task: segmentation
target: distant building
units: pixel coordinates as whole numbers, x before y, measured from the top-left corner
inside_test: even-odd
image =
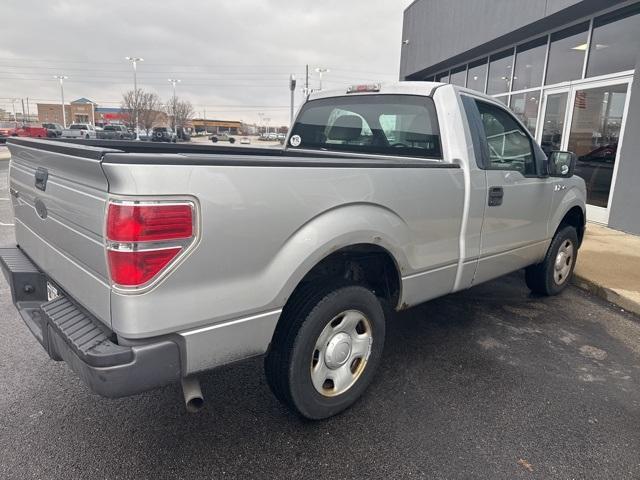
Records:
[[[80,98],[65,106],[66,123],[68,125],[72,123],[86,123],[95,124],[96,120],[96,112],[97,104],[86,98]],[[38,113],[38,121],[42,123],[56,123],[63,124],[62,108],[60,104],[53,104],[37,103]]]
[[[196,132],[220,133],[226,132],[233,135],[237,135],[241,132],[243,124],[239,121],[216,120],[212,120],[199,118],[191,120],[192,125]]]

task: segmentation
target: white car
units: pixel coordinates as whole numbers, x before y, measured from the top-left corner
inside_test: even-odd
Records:
[[[84,123],[73,123],[66,129],[62,130],[62,138],[91,139],[97,139],[97,133],[95,128],[92,124]]]
[[[240,140],[240,144],[251,144],[251,142],[249,138],[247,137],[242,137]]]

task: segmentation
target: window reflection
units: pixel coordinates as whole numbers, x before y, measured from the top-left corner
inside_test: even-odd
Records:
[[[612,178],[626,97],[627,84],[604,87],[576,91],[571,127],[568,142],[568,150],[573,151],[578,157],[576,173],[584,178],[587,188],[587,203],[602,207],[607,207]]]
[[[435,81],[438,82],[444,83],[448,83],[449,79],[449,72],[447,71],[448,72],[443,72],[435,76]]]
[[[535,91],[511,96],[511,108],[514,113],[519,119],[528,129],[532,135],[535,135],[540,95],[540,91]]]
[[[510,89],[511,76],[513,60],[513,49],[510,49],[491,56],[490,58],[487,91],[488,94],[496,94],[508,92]]]
[[[470,63],[468,69],[467,84],[467,88],[482,92],[486,91],[485,90],[486,77],[487,65],[487,58],[483,58],[483,59]]]
[[[640,49],[640,3],[628,8],[595,19],[587,68],[587,76],[595,76],[622,71],[634,69],[635,67],[637,53]]]
[[[584,62],[584,57],[587,47],[589,22],[586,22],[555,33],[551,35],[546,79],[545,84],[548,85],[578,79],[582,77],[582,70]]]
[[[449,83],[455,85],[464,87],[466,82],[466,66],[462,66],[451,70],[449,79]]]
[[[547,37],[543,37],[519,46],[516,48],[516,57],[512,91],[541,86],[547,43]]]
[[[553,94],[547,96],[541,140],[541,146],[547,157],[553,150],[561,150],[562,133],[564,128],[566,111],[567,99],[568,94],[564,91],[563,93]]]

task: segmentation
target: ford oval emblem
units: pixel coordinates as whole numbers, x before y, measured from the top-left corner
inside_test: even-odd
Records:
[[[47,208],[46,207],[44,203],[41,199],[36,199],[35,204],[35,208],[38,215],[43,219],[47,218],[48,214]]]

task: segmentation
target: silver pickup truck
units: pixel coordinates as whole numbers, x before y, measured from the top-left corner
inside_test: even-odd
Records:
[[[380,363],[385,339],[385,321],[397,311],[524,268],[527,286],[540,295],[555,295],[569,283],[585,228],[585,184],[574,175],[575,155],[556,151],[547,158],[526,129],[501,103],[470,90],[436,83],[404,82],[385,85],[360,85],[345,90],[312,94],[302,106],[283,149],[109,141],[10,139],[10,181],[17,247],[0,250],[0,260],[20,315],[53,360],[64,360],[94,391],[106,397],[123,397],[173,382],[182,382],[187,409],[196,410],[204,403],[197,378],[201,372],[250,357],[264,356],[266,376],[273,393],[296,413],[311,419],[323,419],[346,409],[362,395]]]

